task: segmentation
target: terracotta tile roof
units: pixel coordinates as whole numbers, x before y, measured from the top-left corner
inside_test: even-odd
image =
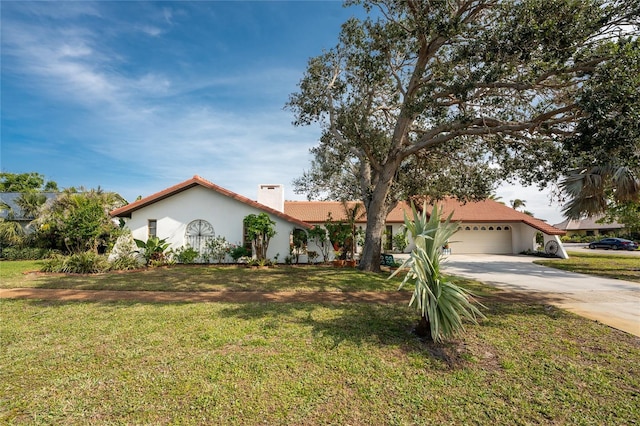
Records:
[[[475,202],[462,203],[454,199],[447,199],[437,202],[443,209],[443,215],[446,216],[453,211],[452,220],[464,222],[510,222],[514,223],[523,222],[549,235],[564,235],[565,231],[555,228],[543,221],[532,217],[492,200],[487,200]],[[309,223],[324,223],[330,211],[334,220],[345,220],[345,213],[341,202],[331,201],[285,201],[285,213]],[[400,203],[387,215],[387,223],[404,223],[404,212],[411,215],[411,208],[405,203]],[[366,223],[366,215],[357,220],[361,223]]]
[[[609,223],[598,223],[596,222],[602,218],[602,216],[597,217],[588,218],[581,220],[566,220],[558,224],[554,224],[553,226],[560,229],[569,231],[580,230],[598,230],[619,229],[625,226],[617,222]]]
[[[243,196],[230,191],[204,179],[197,175],[194,177],[178,184],[122,207],[114,210],[109,214],[113,217],[131,217],[131,213],[146,206],[167,198],[178,193],[199,185],[200,186],[213,190],[221,194],[261,210],[307,229],[311,228],[311,225],[299,219],[273,209]]]

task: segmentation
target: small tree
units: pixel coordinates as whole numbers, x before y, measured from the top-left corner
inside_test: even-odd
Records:
[[[345,247],[350,234],[349,226],[340,221],[335,222],[332,218],[331,213],[329,213],[326,221],[325,222],[325,227],[326,229],[333,248],[335,252],[340,252],[340,259],[346,259],[347,251],[346,253]]]
[[[267,259],[267,252],[270,239],[276,235],[275,226],[275,222],[265,213],[261,213],[257,215],[251,214],[244,218],[244,226],[249,239],[252,241],[252,245],[255,251],[258,260],[263,260]]]
[[[399,232],[394,235],[393,236],[393,245],[395,249],[402,253],[403,253],[406,248],[408,244],[407,233],[407,228],[405,227]]]
[[[325,228],[315,225],[312,229],[308,231],[309,240],[313,241],[316,245],[316,246],[320,248],[324,263],[329,260],[329,253],[331,248],[331,244],[327,237],[327,232]]]
[[[465,319],[475,323],[484,316],[472,302],[470,292],[456,285],[440,272],[440,261],[442,257],[442,248],[453,234],[457,231],[457,223],[450,223],[451,215],[441,224],[441,214],[436,205],[427,219],[426,202],[422,211],[418,213],[412,203],[413,222],[405,215],[405,225],[413,237],[416,247],[412,252],[410,258],[405,261],[401,268],[394,272],[391,277],[395,276],[400,270],[406,267],[410,268],[399,288],[402,288],[408,281],[413,281],[415,285],[414,292],[409,304],[421,314],[421,319],[415,331],[419,336],[429,338],[436,342],[452,337],[465,329],[462,322]]]
[[[291,254],[294,256],[296,265],[299,262],[299,256],[307,252],[308,235],[306,231],[302,229],[297,228],[292,231],[292,241]]]

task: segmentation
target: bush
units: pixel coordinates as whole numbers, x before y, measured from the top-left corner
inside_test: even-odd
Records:
[[[0,254],[0,258],[7,260],[37,260],[49,258],[58,252],[54,250],[44,248],[28,247],[19,248],[15,247],[5,247]]]
[[[129,270],[133,270],[141,268],[143,266],[141,261],[139,257],[135,255],[130,255],[128,256],[121,256],[115,259],[110,262],[109,270],[118,271]]]
[[[184,246],[179,248],[172,253],[173,258],[177,263],[188,264],[194,264],[200,255],[198,251],[193,248],[189,246]]]
[[[78,253],[66,256],[57,255],[46,261],[44,266],[40,270],[46,272],[88,274],[103,272],[110,270],[110,266],[105,256],[99,255],[93,252],[86,252],[82,253]]]
[[[234,261],[234,262],[238,263],[239,259],[243,257],[247,257],[252,255],[251,254],[245,247],[241,245],[237,245],[237,246],[232,247],[230,251],[230,255]]]

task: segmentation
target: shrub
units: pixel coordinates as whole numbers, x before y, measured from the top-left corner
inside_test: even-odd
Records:
[[[183,246],[172,252],[173,258],[177,263],[188,264],[194,264],[200,255],[198,251],[193,248],[189,246]]]
[[[230,250],[230,255],[234,261],[234,262],[238,263],[239,261],[242,257],[248,257],[252,254],[245,247],[241,245],[236,245],[238,246],[233,246]]]
[[[143,265],[138,256],[134,254],[127,256],[121,256],[115,259],[110,262],[109,270],[119,271],[126,270],[133,270],[138,269]]]
[[[47,249],[44,248],[28,247],[19,248],[15,247],[4,247],[0,255],[0,258],[7,260],[35,260],[46,259],[52,256],[57,253],[55,250]]]
[[[138,239],[134,239],[136,246],[140,249],[139,252],[145,258],[147,265],[156,266],[162,265],[167,263],[166,252],[170,245],[165,239],[161,239],[157,237],[149,237],[146,242]]]
[[[99,255],[94,252],[88,251],[90,252],[77,253],[67,256],[56,255],[45,262],[45,264],[40,270],[44,272],[57,272],[83,274],[88,274],[104,272],[110,269],[110,265],[105,256]]]
[[[214,259],[219,263],[223,263],[227,255],[230,251],[231,245],[224,236],[217,236],[207,241],[206,246],[206,253],[207,261],[210,259]]]

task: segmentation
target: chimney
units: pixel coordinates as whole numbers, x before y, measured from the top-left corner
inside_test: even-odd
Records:
[[[258,190],[258,197],[257,201],[259,203],[276,210],[280,212],[284,212],[284,186],[280,184],[260,184]]]

